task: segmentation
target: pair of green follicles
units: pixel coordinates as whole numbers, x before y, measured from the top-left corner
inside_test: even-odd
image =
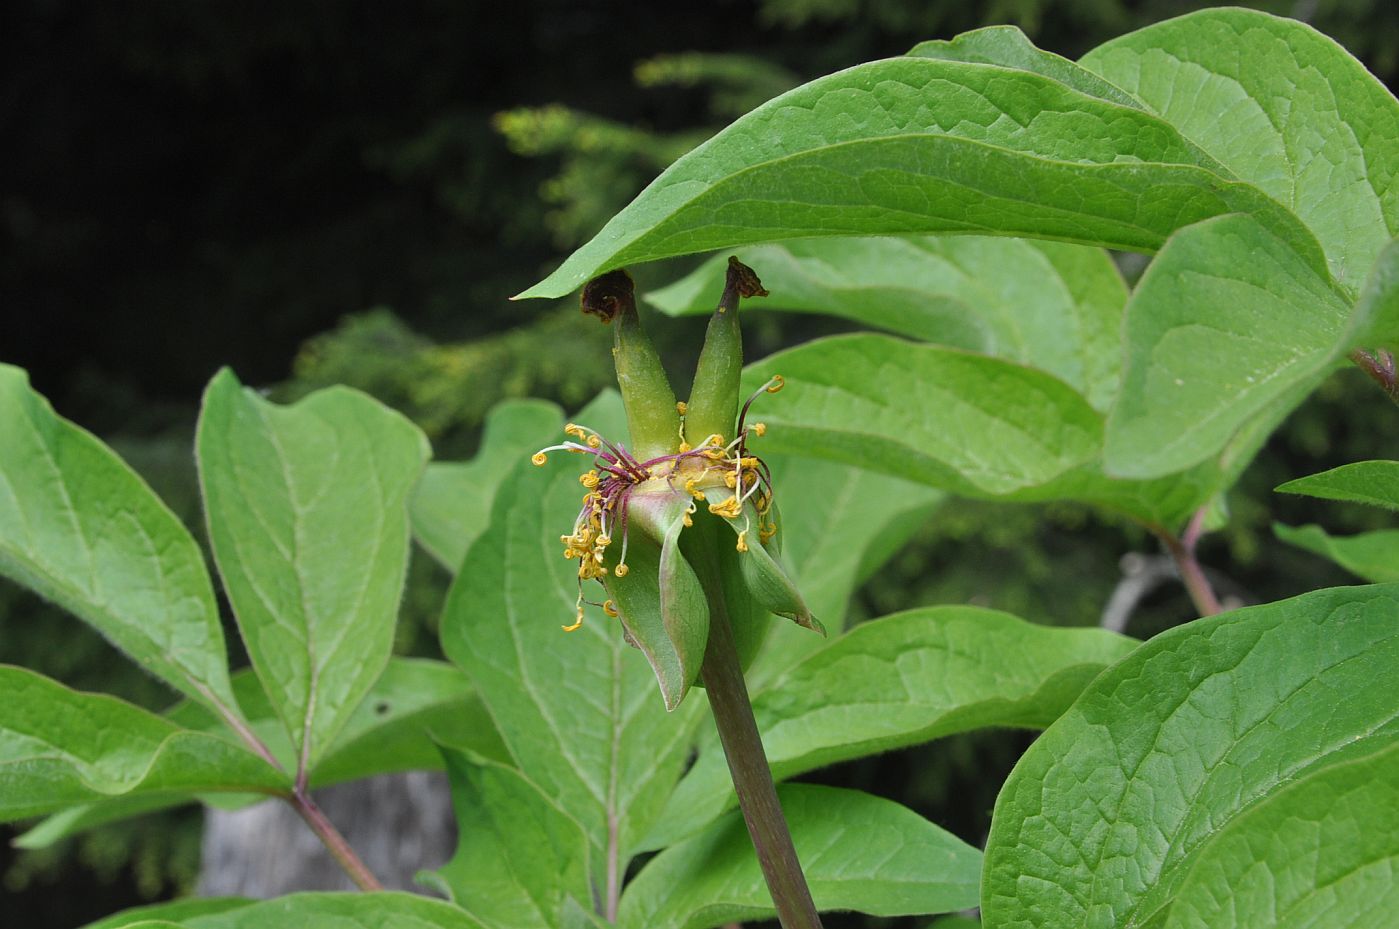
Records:
[[[556,447],[594,455],[596,467],[581,478],[588,492],[572,534],[562,537],[566,556],[579,560],[580,622],[584,580],[598,579],[607,590],[606,612],[618,614],[628,639],[645,654],[656,674],[667,708],[676,707],[700,673],[711,624],[722,610],[744,659],[751,659],[762,639],[769,612],[785,616],[806,627],[821,630],[778,560],[776,514],[769,472],[762,460],[748,451],[747,440],[762,435],[764,426],[745,423],[748,403],[739,409],[742,350],[737,308],[740,297],[766,294],[754,272],[731,258],[725,291],[709,325],[688,403],[678,404],[656,352],[641,327],[628,274],[619,270],[595,279],[583,290],[582,308],[615,326],[614,359],[631,437],[630,449],[616,445],[578,425],[568,428],[580,441]],[[781,387],[781,378],[772,378],[754,397]]]

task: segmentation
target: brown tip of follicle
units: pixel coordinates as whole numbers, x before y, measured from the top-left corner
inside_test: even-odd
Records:
[[[766,296],[770,293],[764,289],[758,276],[752,269],[742,263],[734,256],[729,256],[726,286],[735,290],[740,297],[757,297]]]
[[[629,309],[635,309],[634,283],[630,275],[623,268],[606,273],[589,281],[583,288],[580,298],[580,306],[583,313],[597,316],[603,324],[611,323],[618,315]]]

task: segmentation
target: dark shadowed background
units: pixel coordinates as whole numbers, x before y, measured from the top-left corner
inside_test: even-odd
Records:
[[[239,3],[156,1],[119,4],[7,0],[0,20],[0,361],[22,365],[60,412],[109,440],[200,531],[190,442],[201,388],[222,364],[286,399],[331,382],[351,383],[402,409],[426,428],[440,458],[470,454],[485,410],[504,396],[537,395],[577,407],[610,379],[605,333],[566,303],[507,301],[588,236],[675,157],[748,108],[808,78],[988,23],[1017,23],[1041,46],[1071,57],[1137,26],[1212,4],[1168,0],[731,0],[694,4],[628,4],[578,0]],[[1128,551],[1154,551],[1145,536],[1074,506],[1010,507],[951,503],[859,598],[866,617],[917,604],[969,601],[1068,626],[1097,623]],[[1268,520],[1311,521],[1310,504],[1268,494],[1279,481],[1354,459],[1385,456],[1380,394],[1352,372],[1342,372],[1287,423],[1233,496],[1233,524],[1201,549],[1226,594],[1262,601],[1349,580],[1336,569],[1272,540]],[[65,927],[189,888],[197,870],[199,814],[187,810],[111,826],[38,853],[0,849],[0,907],[6,927]],[[982,841],[997,788],[1029,736],[992,732],[828,770],[811,777],[896,797],[975,844]],[[107,690],[157,709],[172,699],[75,621],[0,581],[0,661],[28,665],[80,688]],[[1300,0],[1246,5],[1306,19],[1344,44],[1392,87],[1399,57],[1399,5],[1385,0]],[[413,566],[398,647],[405,653],[435,654],[435,618],[446,579],[422,558]],[[749,328],[755,355],[836,327],[816,317],[760,317]],[[1168,584],[1133,614],[1129,631],[1143,636],[1190,617],[1189,600]],[[694,350],[694,320],[655,326],[664,353],[679,364]],[[1329,508],[1335,529],[1377,529],[1372,514]],[[663,283],[694,263],[640,269],[641,283]]]

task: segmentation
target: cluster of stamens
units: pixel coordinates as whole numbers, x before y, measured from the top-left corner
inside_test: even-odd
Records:
[[[681,417],[679,451],[640,462],[621,445],[613,443],[585,425],[570,422],[563,431],[574,439],[539,450],[530,459],[537,467],[546,464],[548,452],[561,451],[592,456],[593,468],[578,477],[585,490],[572,533],[561,536],[565,558],[578,561],[579,592],[574,623],[562,628],[572,632],[582,625],[585,603],[599,606],[610,616],[618,615],[613,600],[596,603],[583,597],[583,582],[607,577],[606,551],[620,532],[621,552],[610,574],[619,579],[627,576],[628,511],[633,493],[647,481],[667,484],[671,492],[689,494],[691,499],[682,519],[688,527],[699,503],[707,503],[709,512],[730,519],[744,518],[745,524],[737,539],[737,551],[748,552],[748,534],[756,529],[760,541],[766,542],[778,532],[772,509],[773,494],[770,471],[762,459],[747,452],[747,438],[763,436],[767,428],[761,423],[745,424],[751,404],[765,392],[775,393],[784,385],[781,377],[776,375],[745,401],[737,421],[735,438],[727,443],[722,435],[710,435],[695,448],[684,441],[685,403],[676,404]],[[756,528],[751,524],[744,506],[751,502],[758,516]],[[723,497],[717,502],[710,502],[711,495]]]

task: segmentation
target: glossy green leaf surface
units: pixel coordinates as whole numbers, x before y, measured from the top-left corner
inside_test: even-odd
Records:
[[[939,913],[975,906],[981,857],[977,850],[894,802],[859,792],[811,785],[783,785],[778,794],[818,910],[852,910],[884,916]],[[648,929],[661,926],[677,929],[705,929],[730,922],[770,919],[775,913],[742,817],[735,812],[691,840],[666,850],[649,862],[624,892],[618,923],[626,929]]]
[[[1152,915],[1171,905],[1210,841],[1290,782],[1374,749],[1399,735],[1399,689],[1381,686],[1399,660],[1399,585],[1329,589],[1192,622],[1160,634],[1092,682],[1071,708],[1021,758],[998,799],[987,849],[982,895],[983,921],[996,927],[1125,926],[1151,924]],[[1342,852],[1317,846],[1320,859]]]
[[[220,909],[212,906],[203,912],[161,918],[145,917],[146,921],[105,921],[97,925],[102,929],[264,929],[442,929],[489,929],[485,925],[459,908],[442,901],[402,892],[377,892],[373,893],[302,893]],[[154,908],[140,908],[134,914],[155,913]]]
[[[1241,427],[1261,415],[1279,419],[1330,372],[1341,356],[1350,309],[1292,249],[1247,216],[1225,216],[1177,232],[1149,267],[1127,305],[1124,334],[1126,359],[1121,394],[1108,420],[1104,456],[1108,473],[1135,478],[1159,477],[1194,465],[1223,449]]]
[[[564,422],[562,411],[554,404],[536,400],[507,400],[494,407],[486,418],[479,452],[470,462],[432,462],[427,467],[413,495],[410,508],[413,536],[446,570],[455,573],[472,541],[486,528],[496,490],[515,465],[540,448],[558,442]]]
[[[570,896],[575,904],[591,904],[592,896],[588,881],[589,842],[581,827],[517,770],[444,749],[458,825],[458,845],[450,862],[426,878],[435,888],[488,925],[527,929],[561,929],[565,924]]]
[[[1167,914],[1152,923],[1167,929],[1301,929],[1305,927],[1375,927],[1391,923],[1399,903],[1399,882],[1393,878],[1399,865],[1399,745],[1392,742],[1383,749],[1299,777],[1230,823],[1202,847]]]
[[[757,400],[749,416],[770,425],[763,448],[838,460],[978,497],[1001,495],[1045,483],[1096,455],[1102,422],[1085,400],[1061,381],[1039,371],[999,359],[872,334],[861,334],[817,340],[765,359],[745,372],[744,390],[755,390],[774,373],[787,379],[783,391]]]
[[[1275,523],[1273,528],[1277,537],[1283,541],[1331,560],[1356,576],[1371,582],[1380,583],[1399,581],[1399,529],[1379,530],[1348,536],[1336,536],[1315,525],[1292,527]]]
[[[754,110],[675,163],[551,276],[521,297],[561,297],[603,271],[632,263],[741,245],[815,236],[991,233],[1056,239],[1153,252],[1176,228],[1229,212],[1250,213],[1324,269],[1324,259],[1314,239],[1293,216],[1253,186],[1238,182],[1167,123],[1139,109],[1081,93],[1058,81],[1026,70],[958,61],[903,57],[856,66],[806,84]]]
[[[299,767],[313,767],[388,662],[408,555],[407,497],[420,476],[429,451],[425,437],[411,422],[365,395],[342,387],[322,390],[286,408],[269,403],[225,370],[215,377],[206,392],[197,435],[199,468],[214,553],[253,665],[296,749]]]
[[[563,558],[559,535],[571,532],[582,492],[577,478],[588,466],[583,457],[555,453],[542,468],[523,461],[501,485],[488,529],[472,545],[449,595],[441,625],[444,651],[469,674],[523,775],[581,824],[592,846],[593,882],[603,885],[608,858],[622,867],[659,810],[665,794],[680,773],[699,701],[689,700],[675,713],[667,714],[657,694],[655,677],[644,656],[624,642],[619,624],[591,606],[581,629],[567,634],[559,628],[573,620],[578,592],[577,563]],[[609,392],[576,417],[610,438],[624,440],[626,432],[619,396]]]
[[[0,821],[11,821],[118,795],[205,791],[258,791],[271,793],[288,790],[290,778],[248,751],[221,738],[185,729],[114,697],[76,692],[36,673],[18,667],[0,666]]]
[[[1399,461],[1375,460],[1350,463],[1330,470],[1289,481],[1275,488],[1276,492],[1300,494],[1324,499],[1367,504],[1399,511]]]
[[[744,314],[760,309],[814,312],[846,318],[909,337],[1023,362],[1054,374],[1084,394],[1096,409],[1107,410],[1118,386],[1121,318],[1128,290],[1108,255],[1100,249],[1002,237],[964,236],[921,236],[807,239],[739,249],[738,259],[760,272],[769,296],[744,304]],[[646,299],[672,315],[709,312],[713,293],[722,288],[727,259],[721,254],[675,284],[646,295]]]
[[[1080,63],[1142,101],[1241,180],[1252,183],[1300,217],[1311,228],[1325,250],[1331,275],[1355,292],[1381,249],[1399,229],[1399,102],[1342,47],[1303,23],[1243,9],[1209,9],[1141,29],[1090,51]]]
[[[1097,629],[1067,629],[1038,626],[1001,612],[972,607],[947,606],[919,609],[863,623],[768,682],[753,695],[754,712],[774,776],[780,780],[833,763],[929,741],[950,734],[989,726],[1044,727],[1064,712],[1087,683],[1107,665],[1131,653],[1136,641]],[[723,753],[710,745],[682,780],[647,844],[659,847],[696,830],[736,803]]]
[[[229,685],[225,647],[213,591],[202,554],[189,532],[134,471],[94,436],[55,414],[51,406],[29,387],[27,375],[18,368],[0,364],[0,571],[79,616],[158,678],[226,716],[239,714]]]

